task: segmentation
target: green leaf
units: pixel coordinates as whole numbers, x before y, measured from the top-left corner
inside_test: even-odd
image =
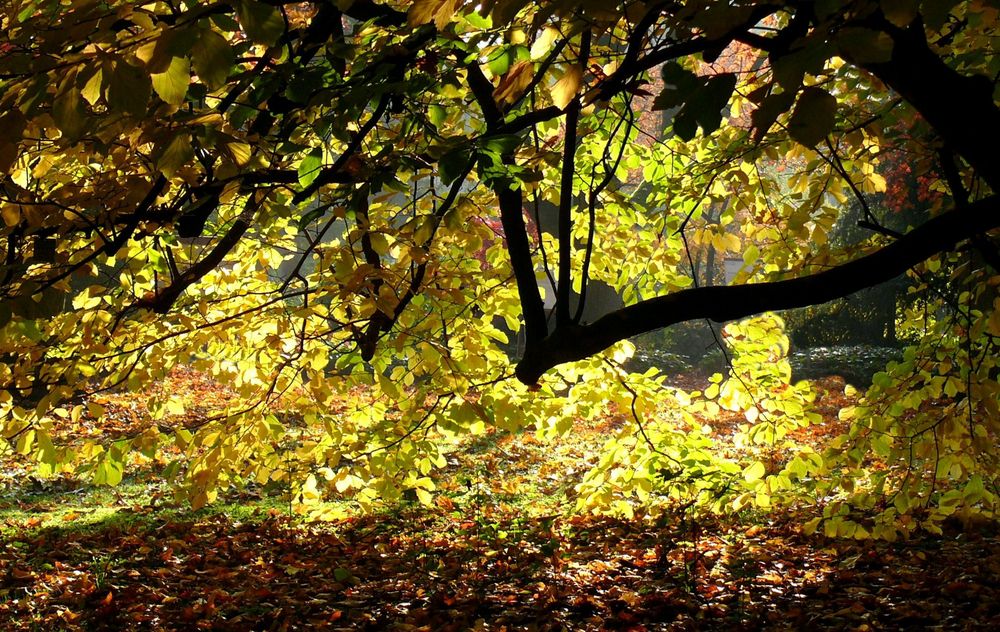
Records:
[[[339,582],[343,582],[348,580],[352,577],[352,573],[347,569],[342,567],[334,568],[334,579]]]
[[[151,74],[151,79],[153,88],[163,101],[172,105],[181,105],[184,101],[190,81],[190,60],[186,57],[172,57],[164,72]]]
[[[520,136],[507,134],[509,135],[500,135],[489,137],[483,146],[483,151],[498,157],[507,154],[513,153],[521,145],[522,141]]]
[[[465,20],[471,25],[479,29],[486,30],[492,28],[492,20],[488,17],[482,16],[475,12],[470,12],[464,16]]]
[[[872,378],[873,385],[878,386],[882,388],[889,388],[892,384],[892,380],[886,372],[881,371],[875,373]]]
[[[103,485],[116,486],[121,482],[123,474],[123,464],[119,461],[112,460],[111,458],[105,458],[100,463],[95,470],[94,483],[98,485]]]
[[[241,24],[246,34],[252,41],[263,44],[274,45],[284,32],[285,24],[280,12],[274,7],[255,0],[239,0],[236,5],[236,10]]]
[[[297,171],[299,185],[304,188],[309,186],[318,176],[322,167],[322,149],[316,148],[304,157],[299,164]]]
[[[142,116],[146,113],[151,92],[152,86],[150,78],[143,69],[131,65],[122,60],[118,60],[114,66],[109,85],[107,96],[108,106],[114,111],[137,117]]]
[[[446,119],[447,113],[444,107],[436,104],[433,104],[428,107],[428,119],[436,128],[440,128]]]
[[[506,73],[509,69],[513,59],[513,53],[511,48],[510,47],[500,48],[493,52],[487,60],[487,67],[494,77],[499,77]]]
[[[440,160],[438,166],[438,175],[444,185],[449,185],[462,175],[468,164],[469,158],[469,153],[467,149],[460,148],[451,151],[443,155]]]
[[[809,87],[802,91],[790,120],[788,128],[790,136],[798,142],[808,147],[813,147],[822,140],[832,131],[836,119],[837,103],[836,98],[821,88],[815,87]]]
[[[200,35],[192,50],[192,63],[195,71],[200,79],[211,90],[215,90],[224,85],[234,64],[234,54],[228,41],[220,34],[207,28]]]

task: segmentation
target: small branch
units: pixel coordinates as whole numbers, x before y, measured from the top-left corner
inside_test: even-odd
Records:
[[[389,94],[385,93],[381,97],[372,114],[369,118],[353,137],[343,152],[331,166],[323,170],[309,186],[293,196],[293,203],[300,203],[311,196],[321,187],[331,182],[327,177],[334,177],[340,175],[351,158],[356,155],[364,140],[384,115],[389,105]]]
[[[953,154],[942,149],[939,153],[939,162],[957,208],[963,208],[968,206],[970,197],[968,191],[964,186],[956,163]],[[1000,272],[1000,254],[990,240],[980,234],[972,237],[973,246],[978,250],[986,263],[996,271]]]
[[[136,301],[129,309],[149,309],[160,314],[166,313],[185,290],[219,265],[230,251],[235,247],[251,225],[253,218],[262,203],[252,191],[243,210],[226,233],[208,255],[194,264],[173,280],[171,284],[156,294]]]
[[[579,323],[584,312],[589,282],[589,272],[596,233],[596,207],[598,198],[608,185],[613,181],[626,149],[631,143],[630,137],[635,124],[634,113],[631,108],[631,104],[627,98],[625,106],[626,111],[612,133],[611,138],[615,138],[623,123],[626,127],[618,153],[612,164],[609,164],[610,138],[605,149],[605,154],[602,161],[606,170],[602,181],[592,188],[588,196],[588,235],[581,275],[581,289],[576,312],[573,319],[574,323]]]

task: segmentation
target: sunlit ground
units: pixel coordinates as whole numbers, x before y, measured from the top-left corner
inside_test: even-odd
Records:
[[[7,464],[0,502],[0,628],[13,630],[152,629],[595,630],[752,629],[988,629],[1000,627],[1000,538],[993,527],[952,527],[945,537],[894,543],[835,541],[800,534],[801,517],[751,514],[697,521],[684,514],[643,522],[572,516],[573,489],[617,419],[580,422],[568,437],[549,444],[530,435],[489,434],[472,437],[441,475],[433,507],[406,501],[377,513],[330,523],[305,523],[281,497],[256,490],[229,493],[212,507],[192,513],[170,503],[170,496],[148,472],[129,477],[118,488],[96,488],[72,479],[42,480],[26,476],[16,463]]]

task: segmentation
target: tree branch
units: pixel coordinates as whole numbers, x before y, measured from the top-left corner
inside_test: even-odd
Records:
[[[531,254],[531,249],[523,216],[522,190],[506,188],[496,192],[508,251],[517,286],[525,324],[526,339],[529,347],[543,340],[547,333],[547,327],[544,306],[539,292]]]
[[[206,256],[192,265],[176,278],[167,287],[155,294],[138,300],[130,309],[148,309],[161,314],[168,312],[174,303],[186,289],[218,266],[229,252],[234,248],[252,224],[253,217],[262,203],[252,191],[243,210],[226,233]]]
[[[560,364],[587,358],[626,338],[681,322],[703,318],[723,322],[773,310],[781,310],[823,303],[890,280],[933,255],[950,249],[960,242],[1000,226],[1000,196],[995,195],[936,217],[875,252],[819,273],[794,279],[734,286],[714,286],[694,288],[643,301],[608,314],[590,325],[568,325],[536,344],[529,343],[526,353],[516,368],[516,377],[526,384],[534,384],[548,370]]]
[[[564,137],[564,152],[562,162],[560,199],[558,213],[558,282],[556,294],[556,323],[557,327],[570,322],[570,309],[569,305],[572,283],[572,250],[573,238],[572,234],[573,220],[573,180],[575,173],[575,156],[577,144],[577,130],[582,104],[580,98],[575,98],[566,106],[566,117]],[[589,56],[591,32],[588,27],[581,35],[580,56],[579,63],[582,67],[581,72],[585,72]]]
[[[965,76],[950,67],[928,45],[922,25],[916,23],[903,30],[884,20],[876,25],[893,39],[892,58],[884,62],[849,61],[870,72],[898,93],[921,114],[950,147],[963,157],[989,185],[995,193],[1000,192],[1000,164],[996,159],[996,148],[1000,146],[1000,111],[993,99],[994,86],[990,79],[981,75]]]

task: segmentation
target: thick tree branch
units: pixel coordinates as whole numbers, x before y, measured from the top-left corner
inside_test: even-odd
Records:
[[[536,280],[527,231],[523,216],[523,194],[521,190],[512,188],[513,183],[508,184],[501,181],[493,187],[497,197],[508,252],[516,281],[525,324],[526,338],[530,343],[542,340],[547,333],[547,328],[544,307]],[[470,89],[485,117],[489,133],[498,133],[497,127],[502,115],[482,72],[478,65],[472,64],[467,67]],[[501,158],[506,165],[514,165],[514,155],[506,155]],[[553,106],[555,112],[552,118],[561,114],[561,110]]]
[[[626,338],[681,322],[703,318],[723,322],[773,310],[781,310],[823,303],[890,280],[933,255],[952,248],[959,242],[1000,226],[1000,196],[992,196],[958,210],[954,210],[934,218],[878,251],[820,273],[787,280],[731,286],[698,287],[643,301],[608,314],[590,325],[572,325],[561,328],[537,344],[531,344],[516,369],[517,378],[526,384],[535,384],[544,372],[560,364],[587,358]]]
[[[480,107],[487,126],[487,130],[492,131],[502,119],[502,114],[496,102],[492,96],[493,86],[483,73],[477,62],[466,64],[467,79],[470,90],[474,98]]]
[[[558,213],[558,280],[556,302],[556,319],[557,327],[570,322],[570,309],[569,305],[572,283],[572,250],[573,238],[572,234],[573,220],[573,181],[575,173],[575,158],[577,143],[577,131],[582,105],[580,98],[575,98],[566,106],[566,117],[564,137],[564,150],[562,162],[560,199]],[[589,56],[591,32],[588,28],[581,36],[580,55],[579,63],[582,67],[581,72],[585,71]]]
[[[964,158],[989,185],[995,193],[1000,191],[1000,163],[996,158],[996,148],[1000,146],[1000,111],[993,99],[994,86],[991,80],[982,75],[965,76],[950,67],[929,47],[921,24],[914,24],[904,30],[886,23],[878,25],[894,40],[891,58],[884,62],[854,62],[859,66],[867,70],[898,93],[919,112],[952,149]]]
[[[526,227],[523,216],[522,190],[508,188],[496,191],[508,252],[516,281],[525,324],[526,339],[529,346],[539,343],[548,334],[544,306],[538,288]]]

